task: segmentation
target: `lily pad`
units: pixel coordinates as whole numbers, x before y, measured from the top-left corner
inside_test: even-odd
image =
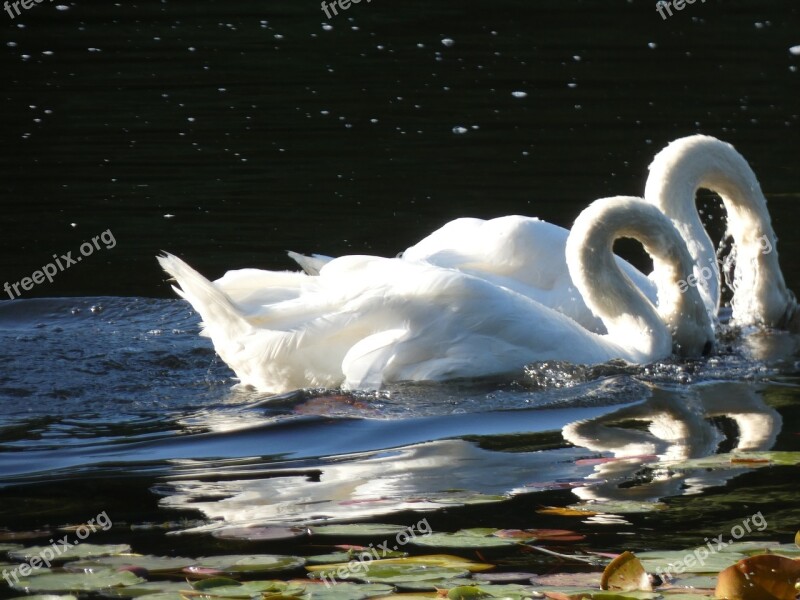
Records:
[[[518,542],[514,540],[500,538],[490,535],[497,530],[491,529],[488,533],[480,534],[475,532],[475,530],[464,530],[453,533],[434,533],[412,539],[409,543],[418,546],[440,548],[481,549],[508,547],[518,546]]]
[[[55,548],[51,545],[27,547],[9,552],[9,556],[15,559],[27,561],[37,557],[48,556],[53,556],[50,561],[62,561],[131,553],[131,547],[126,544],[103,544],[79,543],[66,548],[57,543]]]
[[[364,566],[375,565],[379,567],[396,565],[403,566],[415,565],[425,568],[433,568],[437,567],[453,569],[459,572],[477,572],[492,569],[494,565],[476,562],[465,558],[444,554],[434,554],[430,555],[413,556],[404,558],[385,559],[377,561],[364,561]],[[361,561],[354,560],[344,563],[306,566],[306,570],[312,573],[330,573],[341,569],[362,570]]]
[[[67,591],[76,592],[82,592],[95,591],[144,583],[145,580],[128,571],[118,571],[104,570],[100,571],[77,573],[54,573],[50,572],[19,579],[12,587],[16,589],[34,593],[63,592]]]
[[[734,552],[708,554],[707,547],[702,547],[681,551],[659,552],[642,552],[637,555],[648,572],[657,574],[663,577],[666,574],[673,577],[688,573],[705,574],[716,574],[720,571],[734,564],[745,556]]]
[[[122,554],[120,555],[110,556],[67,563],[64,568],[71,571],[78,571],[96,568],[110,568],[117,569],[123,567],[138,567],[153,573],[166,573],[179,571],[196,563],[195,559],[174,557],[163,557],[148,555]]]
[[[393,586],[382,584],[356,584],[344,582],[340,582],[335,585],[327,586],[323,584],[308,584],[303,587],[304,593],[303,598],[310,600],[361,600],[373,597],[384,596],[391,593],[393,589]]]
[[[4,553],[21,549],[24,547],[20,544],[12,543],[0,543],[0,553]]]
[[[195,560],[193,565],[187,569],[195,568],[214,570],[228,574],[259,573],[288,571],[305,566],[305,559],[300,557],[284,555],[225,555],[199,558]]]
[[[764,554],[747,558],[726,569],[719,574],[718,582],[715,592],[716,597],[731,600],[794,600],[797,594],[797,585],[800,580],[800,563],[785,557],[769,554]]]
[[[196,584],[194,588],[204,592],[203,596],[226,598],[242,598],[259,597],[265,593],[285,593],[289,586],[287,583],[279,581],[250,581],[242,583],[230,582],[220,585],[199,588]],[[207,583],[210,580],[203,580]]]
[[[309,529],[298,527],[238,527],[218,530],[214,531],[212,535],[217,538],[222,539],[249,541],[268,541],[283,540],[301,537],[308,535]]]
[[[576,510],[584,510],[592,512],[596,514],[621,514],[650,513],[667,509],[667,505],[663,503],[658,502],[630,501],[612,501],[594,502],[578,503],[567,507]]]
[[[375,561],[371,563],[361,563],[340,565],[335,568],[332,564],[328,570],[317,570],[313,572],[313,576],[331,584],[343,580],[352,580],[375,583],[398,584],[404,582],[413,582],[437,580],[445,580],[466,577],[469,573],[468,569],[453,567],[440,567],[417,563],[401,564],[380,564],[384,561]]]
[[[309,528],[313,535],[318,535],[348,537],[382,537],[394,536],[401,532],[408,531],[408,527],[402,525],[386,524],[363,523],[361,524],[336,524],[313,526]]]
[[[646,571],[639,559],[633,553],[625,551],[607,565],[602,575],[600,584],[601,590],[624,591],[652,591],[652,586]]]
[[[524,530],[514,529],[505,529],[496,531],[492,535],[505,539],[512,539],[518,541],[526,541],[528,542],[538,540],[545,542],[566,542],[581,541],[587,537],[570,530],[550,529],[528,529]]]

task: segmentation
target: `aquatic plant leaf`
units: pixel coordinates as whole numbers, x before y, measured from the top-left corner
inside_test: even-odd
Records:
[[[546,507],[537,510],[536,512],[540,514],[577,517],[584,517],[598,514],[587,507],[581,507],[577,508],[571,507]]]
[[[100,557],[89,560],[83,560],[67,563],[63,568],[74,571],[100,567],[117,569],[123,567],[139,567],[151,573],[166,573],[179,571],[196,563],[195,559],[176,557],[164,557],[149,555],[127,554],[121,554],[112,556]]]
[[[490,593],[483,591],[480,587],[472,585],[474,586],[460,586],[450,589],[446,596],[450,600],[479,600],[477,599],[492,597]]]
[[[362,524],[336,524],[313,526],[309,528],[312,535],[340,536],[353,537],[366,537],[393,536],[401,532],[408,530],[408,527],[402,525],[388,524],[360,523]]]
[[[668,590],[662,590],[662,597],[666,600],[710,600],[713,596],[713,590],[708,590],[707,593],[688,593],[681,589],[677,590]]]
[[[506,539],[514,539],[520,541],[529,541],[540,540],[548,542],[567,542],[584,540],[585,536],[569,530],[549,529],[528,529],[524,530],[514,529],[497,530],[493,534],[494,536]]]
[[[14,582],[12,588],[28,592],[41,593],[54,592],[52,593],[98,591],[103,589],[128,586],[143,583],[145,580],[128,571],[120,571],[104,570],[81,573],[55,573],[49,572],[38,575],[33,575],[27,578],[20,578],[18,582]]]
[[[602,575],[600,584],[601,590],[630,591],[652,591],[652,586],[648,575],[639,559],[631,552],[625,551],[607,565]]]
[[[739,560],[745,558],[745,555],[734,552],[709,553],[705,546],[681,551],[663,551],[644,552],[637,554],[645,569],[649,572],[664,577],[665,575],[673,578],[687,573],[708,574],[716,574],[720,571],[734,564]]]
[[[305,565],[305,559],[296,556],[263,554],[261,555],[222,555],[195,559],[194,564],[188,568],[197,573],[197,569],[210,569],[229,574],[254,573],[277,572],[295,569]]]
[[[387,559],[380,561],[381,564],[418,564],[428,566],[445,567],[450,568],[465,569],[471,572],[475,572],[484,571],[495,567],[494,565],[486,563],[481,563],[462,557],[445,554],[429,554],[403,558]]]
[[[121,588],[114,589],[114,596],[121,597],[135,597],[148,595],[149,596],[159,594],[170,594],[188,591],[192,589],[191,584],[185,581],[165,581],[150,581]]]
[[[224,577],[214,577],[197,581],[191,584],[193,589],[199,591],[206,591],[215,588],[230,586],[238,586],[238,581]]]
[[[797,531],[795,537],[794,541],[796,546],[800,547],[800,531]]]
[[[596,514],[620,514],[649,513],[668,509],[667,505],[659,502],[652,502],[625,500],[619,501],[608,501],[579,503],[569,506],[568,508],[579,510],[585,509]]]
[[[591,588],[600,588],[601,578],[601,573],[597,572],[579,572],[575,573],[559,573],[540,575],[535,575],[532,581],[533,585],[538,586],[542,585],[547,586],[565,587],[569,586]]]
[[[731,600],[795,600],[797,593],[797,585],[800,580],[800,562],[784,557],[771,554],[763,554],[743,559],[721,572],[718,577],[718,582],[715,592],[716,597]]]
[[[362,563],[338,565],[329,565],[327,569],[312,571],[314,577],[320,579],[324,582],[330,580],[354,580],[372,583],[380,583],[397,584],[403,582],[427,581],[432,580],[445,580],[464,577],[470,572],[465,568],[453,567],[442,567],[419,563],[410,563],[406,564],[394,562],[387,564],[382,561],[375,561],[371,563]],[[390,561],[398,561],[406,559],[390,559]]]
[[[193,584],[194,589],[198,591],[203,592],[202,596],[207,597],[232,598],[248,598],[258,596],[264,593],[274,593],[285,594],[290,586],[286,582],[278,581],[249,581],[240,583],[226,578],[217,578],[218,583],[209,587],[200,587],[200,584],[208,582],[214,582],[214,579],[198,581]],[[301,588],[297,587],[296,592],[302,592]],[[194,594],[186,594],[190,597]]]
[[[503,547],[513,547],[519,543],[514,540],[500,538],[487,534],[481,535],[471,531],[460,531],[453,533],[434,533],[410,539],[410,543],[416,546],[442,548],[479,549]],[[492,533],[497,530],[490,530]]]
[[[500,495],[484,494],[476,492],[471,492],[463,490],[454,490],[450,492],[444,492],[436,495],[428,496],[426,500],[440,504],[476,505],[501,502],[509,499],[509,496]]]
[[[387,595],[393,591],[393,586],[384,584],[357,584],[344,582],[340,582],[335,585],[326,586],[322,583],[318,584],[306,584],[303,588],[304,594],[303,598],[310,600],[362,600],[368,598]]]
[[[10,543],[0,543],[0,553],[5,553],[7,552],[19,550],[23,548],[22,544]]]
[[[309,534],[308,528],[294,527],[237,527],[217,530],[212,532],[213,536],[220,539],[224,539],[250,541],[266,541],[292,539],[305,536]]]
[[[103,544],[79,543],[63,550],[59,545],[56,550],[51,545],[39,546],[33,546],[11,551],[9,552],[9,556],[19,560],[28,561],[35,557],[54,555],[53,562],[69,560],[90,558],[121,554],[131,554],[131,547],[127,544]]]

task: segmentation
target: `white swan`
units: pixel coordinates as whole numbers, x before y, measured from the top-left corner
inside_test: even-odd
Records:
[[[681,231],[696,262],[694,276],[708,310],[713,317],[719,311],[720,277],[713,245],[700,220],[695,203],[697,189],[707,188],[721,195],[729,212],[729,230],[736,243],[736,287],[733,305],[733,320],[742,325],[759,324],[800,330],[800,319],[792,293],[787,290],[778,263],[775,236],[760,186],[748,164],[732,146],[708,136],[694,135],[674,141],[653,159],[644,198],[661,208]],[[530,217],[508,216],[487,220],[464,218],[451,221],[404,252],[403,259],[458,269],[522,293],[570,317],[591,331],[604,332],[603,324],[588,308],[573,284],[562,252],[569,232],[564,228]],[[656,301],[654,283],[625,261],[617,261],[636,285],[652,301]]]
[[[736,264],[732,308],[732,321],[739,325],[758,325],[796,330],[800,329],[800,317],[794,295],[786,286],[778,261],[777,242],[763,193],[756,177],[746,160],[729,144],[706,135],[694,135],[674,141],[657,154],[649,168],[650,172],[645,188],[645,199],[660,207],[682,234],[695,261],[695,278],[708,307],[716,313],[720,299],[720,278],[714,246],[700,220],[695,201],[697,189],[704,188],[716,192],[723,200],[728,216],[728,234],[733,238]]]
[[[485,220],[474,218],[461,218],[452,220],[401,254],[405,261],[425,262],[439,266],[457,269],[516,291],[568,316],[590,331],[601,333],[607,332],[601,319],[590,311],[573,282],[566,264],[565,247],[570,230],[533,217],[514,215]],[[616,258],[618,265],[652,303],[657,301],[655,284],[625,260]]]
[[[179,283],[178,293],[188,300],[203,318],[204,334],[210,336],[219,355],[236,373],[243,384],[274,393],[307,386],[375,388],[384,383],[407,380],[440,380],[515,372],[528,363],[548,359],[594,364],[617,358],[640,363],[662,358],[673,352],[673,335],[678,353],[695,356],[710,349],[714,331],[696,288],[681,294],[677,283],[691,273],[692,260],[677,230],[657,208],[637,198],[619,197],[596,201],[578,216],[566,245],[567,263],[576,285],[592,309],[602,318],[609,335],[591,333],[564,315],[514,291],[457,270],[408,261],[367,256],[346,256],[329,261],[316,276],[255,270],[233,271],[213,284],[174,255],[158,257],[162,267]],[[620,270],[611,249],[615,238],[635,236],[652,256],[660,303],[657,310]]]

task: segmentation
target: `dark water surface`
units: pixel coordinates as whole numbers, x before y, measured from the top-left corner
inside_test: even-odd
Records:
[[[0,306],[0,533],[84,521],[104,510],[120,525],[110,533],[141,551],[218,552],[214,537],[133,533],[124,525],[185,519],[175,530],[213,531],[229,525],[293,524],[366,519],[412,523],[422,509],[437,530],[471,526],[571,528],[588,533],[593,548],[650,547],[697,543],[760,509],[770,525],[762,536],[786,540],[797,528],[797,466],[760,464],[699,467],[682,462],[733,451],[798,451],[800,340],[787,334],[756,334],[703,361],[645,367],[537,365],[513,379],[401,386],[368,395],[312,390],[272,398],[239,388],[198,328],[196,314],[174,298],[153,257],[162,249],[177,253],[210,277],[238,267],[292,268],[284,251],[394,255],[455,216],[535,215],[567,227],[588,201],[612,194],[641,194],[651,157],[671,139],[701,131],[733,143],[753,165],[768,198],[788,286],[799,290],[800,9],[795,0],[697,2],[663,21],[648,0],[625,1],[363,2],[328,20],[315,0],[93,2],[57,0],[2,19],[0,118],[0,283],[17,281],[96,236],[99,243],[78,263]],[[629,503],[608,517],[576,518],[539,515],[541,506],[620,502],[666,503],[666,510],[633,512]]]

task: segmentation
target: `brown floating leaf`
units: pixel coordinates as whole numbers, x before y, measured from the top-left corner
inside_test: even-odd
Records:
[[[797,593],[796,585],[800,579],[800,563],[791,559],[772,554],[762,554],[744,559],[722,571],[719,575],[715,594],[716,598],[724,598],[728,600],[795,600]]]
[[[584,517],[593,516],[599,513],[588,510],[581,510],[563,507],[546,507],[537,510],[536,513],[542,514],[564,516],[573,516]]]
[[[629,591],[652,591],[652,586],[648,575],[639,559],[631,552],[625,551],[609,563],[606,567],[602,575],[601,582],[601,589],[606,590]]]

